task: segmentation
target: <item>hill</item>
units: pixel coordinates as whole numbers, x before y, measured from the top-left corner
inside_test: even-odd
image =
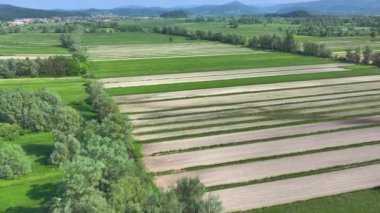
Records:
[[[0,6],[0,19],[5,19],[10,20],[8,19],[23,18],[44,18],[57,17],[78,16],[86,16],[87,14],[83,12],[75,11],[70,11],[52,10],[48,10],[32,9],[14,6],[10,5],[2,4]]]
[[[189,12],[193,15],[211,15],[209,16],[218,15],[246,15],[257,14],[259,11],[259,9],[253,6],[246,5],[238,1],[233,1],[233,2],[221,5],[205,5],[188,9]]]
[[[297,10],[305,10],[309,12],[315,13],[328,14],[380,14],[380,0],[319,0],[321,1],[286,4],[277,6],[278,13],[284,13]]]

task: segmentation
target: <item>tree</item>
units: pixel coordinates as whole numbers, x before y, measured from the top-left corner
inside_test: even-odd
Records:
[[[357,47],[354,54],[354,62],[356,63],[360,63],[362,60],[362,53],[360,47]]]
[[[346,52],[346,59],[348,62],[352,62],[354,63],[356,59],[355,56],[355,55],[352,50],[353,49],[347,49]]]
[[[14,140],[18,138],[21,134],[23,132],[22,128],[18,125],[16,124],[0,123],[0,141],[2,140],[6,140],[6,141],[10,140]]]
[[[81,150],[81,145],[79,141],[74,136],[70,134],[67,134],[57,131],[54,134],[55,141],[54,150],[50,157],[52,163],[56,165],[60,165],[71,161],[76,157],[78,156]]]
[[[366,46],[364,51],[363,52],[363,63],[366,64],[370,64],[372,60],[373,54],[373,50],[370,46]]]
[[[373,55],[373,64],[376,66],[380,67],[380,53],[377,53]]]
[[[21,177],[26,175],[31,172],[31,163],[30,159],[26,156],[26,154],[23,150],[19,145],[4,143],[0,143],[0,178],[13,179],[11,178]]]
[[[106,166],[102,163],[90,158],[78,156],[75,160],[62,166],[64,172],[63,183],[65,187],[65,192],[61,198],[55,198],[50,205],[52,213],[53,212],[108,212],[109,208],[107,201],[103,196],[103,193],[96,189],[102,178],[102,171]]]

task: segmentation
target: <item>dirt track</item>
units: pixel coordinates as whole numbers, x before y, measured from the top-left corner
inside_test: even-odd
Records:
[[[221,88],[205,89],[173,92],[157,93],[136,95],[124,96],[121,97],[124,101],[122,102],[128,102],[128,100],[139,101],[158,101],[162,100],[171,99],[201,97],[205,97],[215,95],[222,95],[238,93],[257,92],[261,92],[275,90],[295,89],[299,88],[314,87],[327,86],[343,84],[361,83],[370,82],[380,81],[380,76],[363,76],[359,77],[339,78],[335,79],[315,80],[310,81],[290,82],[283,83],[269,84],[247,86],[231,87]],[[115,97],[114,96],[115,101],[119,101],[120,97]]]
[[[215,145],[227,144],[237,142],[251,141],[282,137],[295,135],[306,134],[317,132],[340,129],[377,123],[380,123],[380,116],[374,116],[372,117],[364,117],[360,119],[349,120],[328,122],[313,124],[294,126],[276,128],[261,130],[235,133],[202,137],[178,140],[148,144],[144,144],[142,151],[144,155],[151,155],[155,153],[188,149],[196,147],[203,147]]]
[[[331,168],[337,166],[371,161],[380,159],[380,145],[375,145],[371,146],[367,146],[327,152],[283,158],[271,160],[250,163],[227,166],[206,169],[168,175],[155,177],[155,183],[159,186],[165,189],[174,184],[180,179],[186,177],[198,178],[207,186],[212,186],[236,183],[240,183],[283,175],[304,172],[326,168]]]
[[[377,187],[380,186],[380,165],[375,165],[371,166],[357,168],[334,172],[285,180],[272,182],[229,189],[211,192],[220,198],[223,203],[224,209],[227,212],[248,210],[252,209],[265,207],[305,200],[344,193],[354,191]]]
[[[297,74],[314,73],[325,72],[340,71],[344,71],[347,69],[341,68],[345,64],[327,64],[323,65],[298,66],[288,67],[269,68],[257,69],[232,70],[224,71],[198,72],[194,73],[174,74],[161,75],[157,75],[134,77],[111,78],[98,80],[103,84],[105,88],[132,87],[141,86],[156,85],[165,84],[182,83],[193,82],[212,81],[223,80],[258,77],[273,76],[288,75]]]
[[[218,148],[207,150],[181,153],[162,156],[148,156],[144,158],[144,163],[149,171],[156,172],[171,170],[179,170],[185,168],[204,165],[210,165],[241,160],[266,157],[294,153],[302,152],[321,149],[340,146],[345,146],[354,144],[358,144],[380,140],[380,127],[374,127],[376,128],[371,128],[324,134],[279,140],[275,140],[270,142],[256,143],[252,144],[229,147]],[[345,141],[341,139],[345,137]],[[238,137],[236,140],[240,140]]]

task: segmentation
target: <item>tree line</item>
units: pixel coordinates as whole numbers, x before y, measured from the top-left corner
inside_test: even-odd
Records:
[[[0,61],[0,78],[32,77],[53,77],[72,76],[85,75],[89,68],[88,60],[79,55],[74,55],[73,57],[61,56],[52,56],[45,59],[37,58],[39,59],[33,60],[28,58],[26,59],[14,59],[4,60]]]
[[[156,26],[153,28],[153,32],[158,33],[169,35],[174,35],[187,37],[194,40],[198,39],[203,40],[218,41],[224,43],[236,45],[243,45],[251,48],[269,50],[280,51],[301,54],[313,56],[324,57],[331,57],[331,51],[327,49],[325,45],[315,43],[311,42],[306,42],[302,44],[296,41],[292,32],[286,31],[285,36],[272,33],[274,34],[254,35],[253,37],[249,38],[240,35],[232,34],[215,33],[211,31],[199,30],[190,30],[182,27],[174,26],[168,26],[162,27]]]
[[[99,83],[92,81],[87,84],[87,91],[89,95],[88,103],[93,106],[99,114],[99,120],[84,121],[79,128],[69,133],[55,131],[55,147],[51,157],[51,162],[56,165],[60,165],[63,170],[64,174],[62,191],[48,204],[51,212],[130,212],[165,213],[169,212],[178,213],[191,213],[195,212],[204,213],[217,213],[222,211],[220,200],[212,196],[205,198],[206,189],[198,179],[184,179],[179,181],[176,186],[165,192],[156,188],[137,159],[135,145],[130,134],[132,127],[126,115],[120,113],[110,97],[108,97]]]
[[[372,64],[380,67],[380,52],[375,52],[370,46],[366,46],[363,51],[360,47],[358,47],[354,50],[352,49],[348,49],[346,50],[346,54],[344,60],[348,61],[346,62],[355,63]]]

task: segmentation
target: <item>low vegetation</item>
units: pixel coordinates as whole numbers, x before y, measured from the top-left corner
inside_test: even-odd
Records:
[[[18,145],[13,144],[9,143],[4,143],[0,142],[0,179],[10,179],[24,176],[31,172],[31,163],[22,148]]]

